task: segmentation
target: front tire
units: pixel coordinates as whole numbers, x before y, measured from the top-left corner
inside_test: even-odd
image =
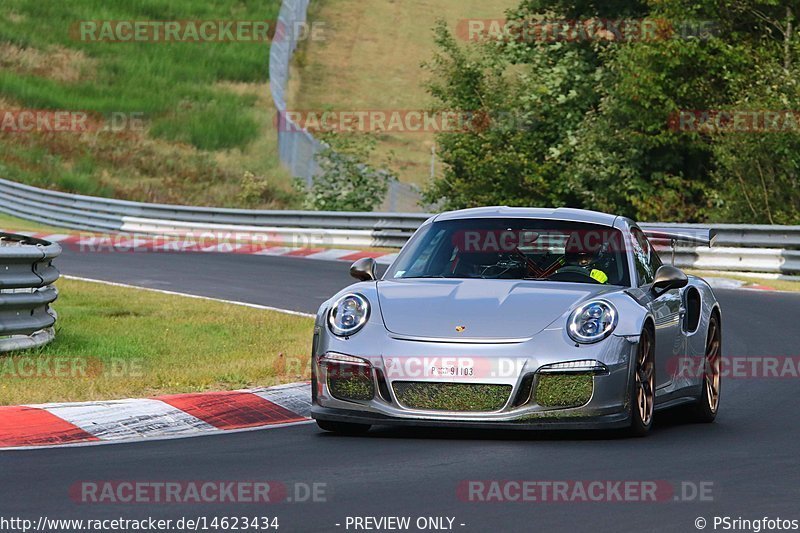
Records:
[[[704,367],[702,389],[696,403],[692,408],[690,414],[692,420],[701,423],[713,423],[718,412],[720,397],[721,375],[721,330],[718,317],[713,314],[709,322],[704,361]]]
[[[352,423],[343,422],[339,422],[320,420],[316,420],[318,427],[323,430],[326,431],[344,435],[352,435],[350,436],[362,435],[369,431],[372,425]]]
[[[629,435],[635,437],[643,437],[647,435],[652,427],[655,401],[655,349],[654,334],[648,326],[642,332],[638,346],[637,353],[630,394],[631,404],[631,425],[628,430]]]

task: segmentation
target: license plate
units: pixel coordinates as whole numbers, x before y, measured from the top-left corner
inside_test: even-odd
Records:
[[[474,376],[474,367],[458,366],[431,366],[429,369],[429,373],[431,377],[469,377]]]

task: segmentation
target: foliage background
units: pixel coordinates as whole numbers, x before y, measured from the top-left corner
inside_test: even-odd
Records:
[[[491,127],[478,129],[471,135],[443,134],[436,139],[447,170],[425,190],[426,200],[451,208],[496,204],[539,206],[569,206],[615,212],[643,220],[686,221],[721,221],[787,224],[800,223],[798,180],[800,138],[797,129],[773,133],[733,132],[720,130],[676,131],[668,123],[680,110],[799,110],[797,21],[798,3],[772,0],[644,0],[640,1],[524,0],[508,17],[517,21],[605,19],[646,19],[658,22],[659,38],[622,41],[613,38],[550,42],[541,39],[487,38],[478,43],[462,43],[441,23],[436,30],[438,53],[427,65],[432,77],[428,87],[439,108],[479,112],[493,118]]]

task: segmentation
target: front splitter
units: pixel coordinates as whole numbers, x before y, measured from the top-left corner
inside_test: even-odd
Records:
[[[311,411],[312,419],[325,421],[377,425],[416,427],[436,427],[449,428],[521,430],[567,430],[610,429],[625,428],[630,426],[630,417],[628,413],[624,412],[588,417],[581,417],[573,416],[560,418],[555,416],[522,419],[509,421],[489,421],[411,418],[400,418],[374,413],[328,408],[313,404]]]

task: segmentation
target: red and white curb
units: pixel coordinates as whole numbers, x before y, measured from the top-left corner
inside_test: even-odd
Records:
[[[181,241],[179,237],[169,236],[165,237],[136,235],[128,237],[124,234],[114,235],[86,235],[41,233],[7,230],[0,230],[2,232],[15,233],[58,243],[67,248],[86,253],[144,253],[183,252],[206,253],[229,253],[247,255],[279,256],[321,260],[352,262],[364,258],[374,258],[378,264],[390,265],[399,254],[394,253],[327,248],[270,246],[265,243],[246,243],[199,241]]]
[[[71,445],[128,442],[199,436],[223,432],[271,428],[310,422],[310,383],[296,383],[268,388],[236,391],[169,395],[146,399],[134,399],[110,401],[0,407],[0,449],[19,449]]]

